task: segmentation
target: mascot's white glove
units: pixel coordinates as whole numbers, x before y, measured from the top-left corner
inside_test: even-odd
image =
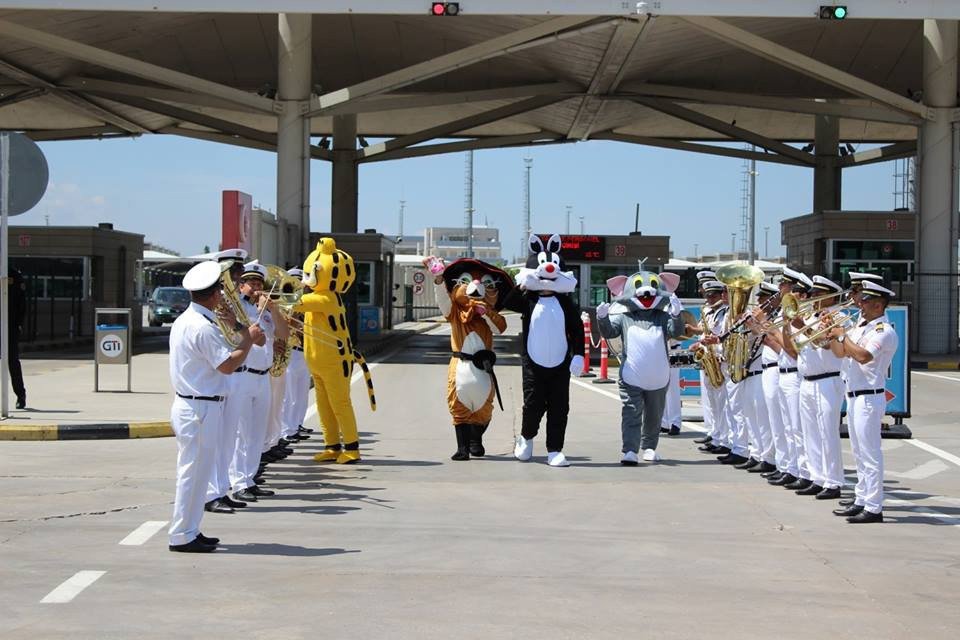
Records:
[[[670,315],[677,316],[685,309],[682,303],[676,295],[676,294],[671,293],[669,300],[670,300],[669,311]]]
[[[605,302],[598,305],[596,311],[596,315],[598,319],[607,318],[609,314],[610,304]]]
[[[582,372],[584,363],[584,357],[581,355],[575,355],[572,359],[570,365],[570,370],[572,374],[578,374]]]

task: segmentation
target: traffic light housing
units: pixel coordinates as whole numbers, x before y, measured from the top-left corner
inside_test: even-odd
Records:
[[[820,8],[819,15],[820,19],[829,20],[842,20],[846,18],[848,14],[847,7],[846,5],[821,5]]]
[[[438,16],[455,16],[460,14],[460,2],[431,2],[431,15]]]

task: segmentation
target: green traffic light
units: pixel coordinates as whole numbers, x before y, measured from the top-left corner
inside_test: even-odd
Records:
[[[844,19],[847,14],[847,8],[844,6],[839,6],[834,9],[834,18],[840,20]]]

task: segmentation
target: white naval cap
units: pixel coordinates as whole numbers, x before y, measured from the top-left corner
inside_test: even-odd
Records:
[[[246,250],[239,248],[234,248],[221,251],[213,255],[213,260],[220,261],[226,261],[228,260],[241,262],[247,260],[248,254]]]
[[[292,268],[287,270],[287,274],[298,278],[302,278],[304,274],[303,270],[299,268]]]
[[[882,283],[884,279],[882,275],[862,272],[856,272],[852,271],[847,274],[852,284],[859,284],[865,281],[873,281],[877,283]]]
[[[766,281],[759,282],[759,288],[758,295],[774,295],[779,292],[779,288],[775,285],[771,283]]]
[[[185,275],[182,282],[182,286],[189,291],[201,291],[209,288],[215,285],[220,280],[221,272],[221,265],[214,261],[204,261],[193,266]]]
[[[808,291],[813,288],[813,282],[810,277],[805,274],[800,273],[800,282],[799,284],[806,288]]]
[[[895,297],[895,293],[891,290],[871,280],[864,280],[862,286],[861,296],[865,298],[870,297],[878,297],[891,298]]]
[[[843,291],[842,287],[825,277],[816,274],[813,278],[813,289],[821,290],[827,292],[836,292],[838,293]]]
[[[267,272],[265,267],[260,264],[258,260],[254,260],[243,265],[244,271],[240,278],[246,278],[252,276],[257,276],[264,280],[266,279]]]
[[[716,280],[708,280],[701,285],[705,292],[710,291],[718,291],[722,292],[726,289],[726,285]]]
[[[784,267],[782,273],[782,278],[794,284],[805,284],[804,279],[805,275],[800,272],[786,267]]]
[[[701,284],[705,281],[715,280],[716,276],[715,272],[711,270],[703,270],[696,273],[696,278]]]

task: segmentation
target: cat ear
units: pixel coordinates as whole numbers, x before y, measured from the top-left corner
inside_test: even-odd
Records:
[[[545,252],[545,249],[542,241],[540,237],[535,234],[531,234],[528,241],[530,249],[532,253],[537,254]]]
[[[553,253],[559,253],[562,246],[562,242],[560,236],[557,234],[553,234],[549,239],[547,245],[547,251]]]
[[[624,275],[618,275],[607,280],[606,285],[613,296],[618,297],[622,295],[626,285],[628,277]]]
[[[666,290],[671,293],[675,292],[679,285],[681,280],[681,276],[677,274],[669,272],[663,272],[658,275]]]

